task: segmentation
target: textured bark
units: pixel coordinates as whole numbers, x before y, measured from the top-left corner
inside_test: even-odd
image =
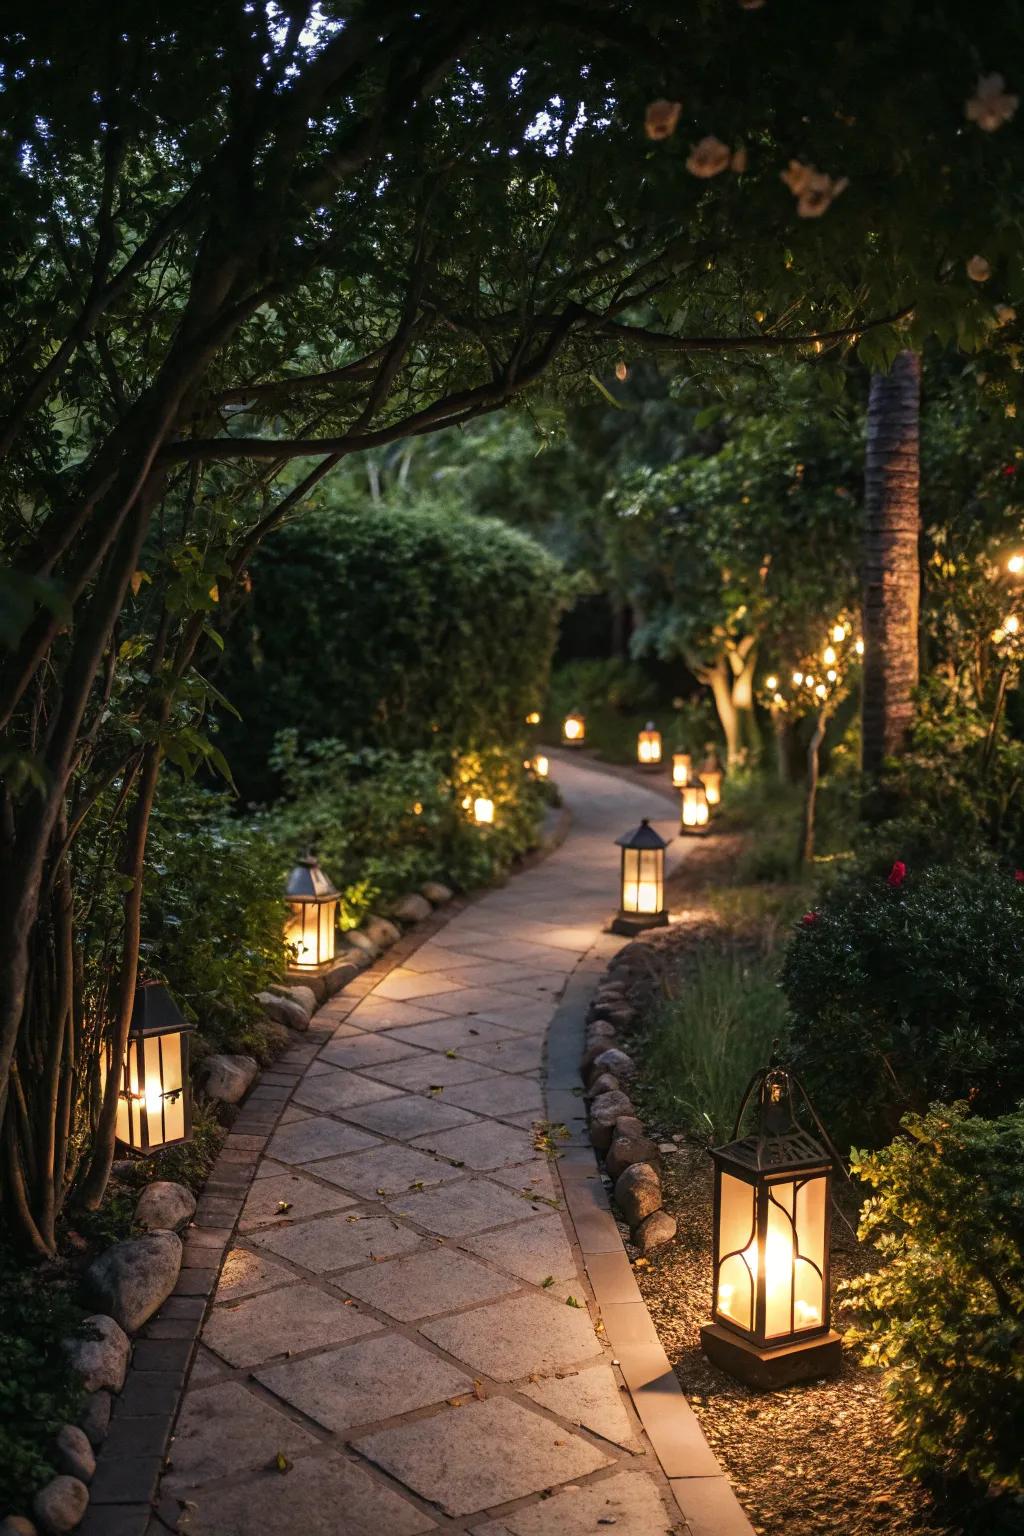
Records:
[[[885,759],[903,751],[914,714],[913,694],[918,682],[919,538],[919,446],[920,358],[907,350],[898,355],[889,374],[873,377],[870,390],[865,469],[865,536],[863,573],[864,671],[862,713],[864,770],[872,776],[881,775]]]

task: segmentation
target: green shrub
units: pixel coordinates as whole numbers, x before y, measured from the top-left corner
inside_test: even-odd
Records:
[[[699,757],[705,743],[718,735],[712,711],[705,700],[678,700],[669,706],[660,700],[657,686],[639,664],[616,658],[580,660],[561,665],[553,674],[544,710],[543,738],[552,742],[558,741],[562,721],[571,710],[578,709],[586,716],[586,745],[607,761],[629,763],[636,762],[636,736],[648,720],[653,720],[663,737],[663,759],[667,773],[672,750],[678,746]]]
[[[969,1116],[963,1103],[904,1118],[905,1135],[878,1152],[855,1154],[852,1170],[876,1191],[863,1208],[860,1235],[877,1244],[884,1266],[845,1288],[858,1320],[851,1342],[862,1344],[868,1361],[888,1369],[887,1389],[900,1435],[903,1460],[911,1473],[965,1477],[984,1488],[1024,1491],[1021,1431],[1024,1424],[1024,1112],[990,1120]]]
[[[1024,973],[1019,962],[1024,909],[1024,887],[990,855],[980,850],[955,862],[907,869],[904,879],[882,873],[891,860],[888,850],[839,877],[820,903],[798,926],[785,958],[781,980],[792,1010],[793,1063],[839,1144],[880,1144],[891,1137],[906,1110],[923,1111],[932,1100],[968,1099],[979,1113],[1000,1114],[1024,1098]]]
[[[80,1410],[83,1394],[77,1377],[70,1367],[59,1342],[78,1329],[80,1314],[61,1283],[44,1281],[37,1272],[0,1261],[0,1502],[0,1518],[8,1512],[27,1513],[33,1493],[57,1471],[53,1453],[53,1436],[65,1422],[74,1422]]]
[[[486,884],[501,875],[518,856],[536,844],[547,798],[544,789],[525,775],[521,750],[494,747],[447,757],[439,752],[398,752],[385,749],[348,750],[336,740],[317,741],[300,750],[296,733],[285,732],[279,737],[272,761],[285,790],[280,803],[257,819],[260,833],[275,843],[285,861],[311,844],[342,895],[341,927],[354,927],[368,911],[431,879],[447,880],[464,889]],[[480,795],[494,801],[494,824],[477,826],[472,816],[472,801]]]
[[[773,1041],[785,1034],[785,1008],[776,982],[776,965],[770,957],[751,957],[732,947],[704,948],[698,952],[693,963],[672,982],[672,991],[655,1010],[644,1043],[645,1073],[651,1084],[655,1110],[681,1122],[690,1131],[719,1141],[728,1138],[742,1094],[753,1072],[768,1061]]]
[[[325,506],[275,535],[253,565],[253,594],[229,644],[219,683],[243,719],[223,719],[220,739],[244,792],[265,798],[273,785],[265,770],[274,737],[281,728],[294,728],[304,744],[315,739],[339,739],[352,749],[367,747],[406,752],[437,748],[443,752],[514,742],[543,697],[566,582],[560,565],[529,537],[499,522],[420,502],[414,506]]]

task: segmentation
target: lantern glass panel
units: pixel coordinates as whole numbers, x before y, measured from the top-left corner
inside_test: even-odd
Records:
[[[638,761],[643,764],[656,764],[661,762],[662,748],[661,734],[656,730],[648,728],[638,733]]]
[[[585,723],[583,717],[578,715],[570,715],[565,720],[563,726],[563,738],[568,741],[582,741],[585,736]]]
[[[115,1133],[118,1140],[133,1150],[147,1152],[162,1146],[184,1141],[188,1134],[188,1100],[186,1035],[182,1032],[170,1031],[162,1034],[129,1037],[117,1110]]]
[[[494,823],[494,805],[491,799],[484,797],[479,797],[474,800],[474,818],[479,823]]]
[[[718,770],[705,769],[701,774],[705,789],[707,804],[712,806],[720,803],[721,795],[722,772]]]
[[[681,792],[681,821],[683,827],[702,827],[708,825],[709,815],[708,797],[702,784],[686,785]]]
[[[717,1310],[743,1329],[753,1331],[756,1272],[755,1190],[752,1185],[723,1172],[719,1181],[720,1221],[719,1225]]]
[[[640,915],[652,915],[661,912],[663,905],[663,851],[659,849],[623,849],[622,912]]]
[[[691,755],[686,753],[673,753],[672,781],[674,786],[682,788],[688,784],[691,765]]]
[[[335,957],[335,926],[337,902],[294,901],[289,903],[289,914],[285,930],[286,944],[292,949],[294,957],[291,963],[298,968],[313,968]]]
[[[549,760],[547,756],[543,754],[537,754],[533,764],[535,772],[538,778],[544,778],[548,777],[549,771]]]

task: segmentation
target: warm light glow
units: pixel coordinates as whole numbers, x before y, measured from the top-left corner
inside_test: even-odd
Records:
[[[285,927],[285,942],[291,953],[291,964],[298,968],[312,969],[335,958],[335,924],[337,901],[291,901]]]
[[[814,690],[816,696],[820,699],[824,699],[827,695],[827,686],[823,683],[819,683]]]
[[[540,713],[536,711],[531,711],[526,717],[526,722],[528,725],[535,726],[540,724],[541,718]]]
[[[542,754],[537,754],[533,760],[533,768],[535,773],[538,778],[547,778],[549,773],[549,760],[547,756]]]
[[[804,680],[804,676],[802,672],[796,671],[792,675],[792,681],[795,686],[800,686]]]
[[[810,687],[814,686],[815,680],[813,674],[806,674],[804,681],[806,686],[810,688]]]
[[[585,734],[585,726],[583,718],[577,715],[570,715],[565,720],[563,726],[563,738],[568,741],[583,741]]]
[[[784,696],[778,692],[773,696],[773,704],[780,705],[784,703]]]
[[[658,884],[654,881],[642,881],[640,882],[628,882],[623,886],[622,899],[623,910],[627,912],[646,915],[658,912],[660,909]]]
[[[835,669],[830,669],[827,673],[827,680],[832,683],[836,682],[838,678],[838,675]]]
[[[673,754],[672,781],[675,787],[682,788],[686,786],[689,780],[691,765],[691,758],[690,754],[678,752]]]
[[[858,656],[863,656],[865,648],[863,639],[858,639],[855,643],[855,651]]]
[[[847,633],[844,624],[838,623],[833,627],[832,634],[832,639],[835,644],[841,643]]]
[[[637,754],[638,762],[645,765],[651,765],[660,763],[662,754],[662,741],[660,732],[654,728],[652,723],[638,733],[637,744]]]
[[[720,1203],[716,1241],[719,1260],[715,1310],[743,1330],[758,1334],[765,1340],[819,1327],[824,1320],[827,1209],[825,1177],[771,1182],[758,1188],[722,1170],[720,1186]],[[758,1304],[758,1284],[762,1263],[764,1267],[764,1310]],[[758,1229],[763,1232],[762,1247],[758,1243]]]
[[[765,685],[767,690],[774,693],[778,687],[778,680],[776,676],[770,675],[766,680]]]
[[[826,666],[833,667],[837,659],[835,649],[830,645],[825,648],[823,655],[823,660]]]
[[[1024,554],[1020,553],[1015,553],[1007,560],[1007,569],[1012,574],[1020,574],[1024,569]]]
[[[704,786],[708,805],[713,806],[719,804],[721,799],[721,785],[723,776],[721,771],[708,769],[701,772],[701,776]]]
[[[147,1078],[144,1097],[147,1114],[151,1117],[158,1116],[163,1106],[163,1091],[159,1080],[154,1078]]]
[[[640,916],[656,915],[663,910],[663,881],[664,857],[662,849],[640,849],[624,848],[622,862],[621,899],[621,911],[626,914]]]
[[[418,816],[422,814],[423,810],[422,802],[416,801],[413,806],[413,814]]]
[[[494,823],[494,804],[491,799],[484,797],[479,797],[473,800],[474,817],[477,823],[484,824]]]
[[[685,828],[699,828],[707,825],[709,821],[709,808],[706,795],[701,784],[687,786],[683,789],[681,803],[681,825]]]
[[[1020,626],[1020,621],[1017,615],[1010,615],[1003,621],[1003,628],[1007,634],[1015,635],[1019,632]]]

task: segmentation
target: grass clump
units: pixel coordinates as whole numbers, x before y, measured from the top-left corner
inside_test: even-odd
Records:
[[[667,994],[654,1012],[644,1051],[646,1072],[651,1086],[653,1111],[673,1120],[680,1120],[690,1133],[718,1141],[729,1137],[744,1088],[753,1072],[768,1060],[773,1041],[786,1035],[786,1003],[777,986],[777,964],[771,954],[751,954],[733,946],[703,949],[688,963],[685,971],[667,985]]]

